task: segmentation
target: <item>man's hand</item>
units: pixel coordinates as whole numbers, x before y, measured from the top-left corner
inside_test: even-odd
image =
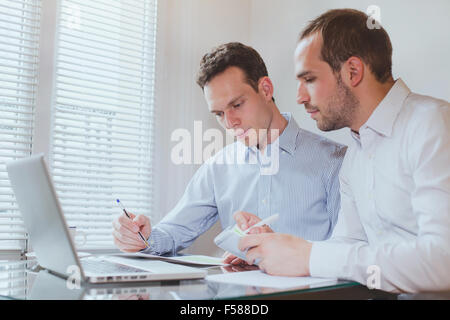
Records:
[[[242,211],[238,211],[234,213],[233,217],[240,229],[244,231],[262,220],[259,217],[251,213],[246,212]],[[248,265],[246,261],[239,258],[228,252],[225,252],[223,262],[226,264],[245,266]],[[250,229],[248,234],[254,234],[274,232],[269,226],[264,225],[264,226],[257,227]]]
[[[251,213],[242,211],[238,211],[234,213],[233,217],[236,222],[236,223],[242,231],[244,231],[257,223],[261,221],[261,219],[257,216]],[[273,232],[273,231],[269,226],[265,225],[264,226],[256,227],[249,230],[249,234],[253,234],[264,233]]]
[[[259,266],[244,264],[246,265],[232,265],[222,266],[221,269],[223,273],[239,272],[246,271],[252,271],[260,269],[257,267]]]
[[[227,251],[227,252],[224,253],[223,258],[223,263],[225,264],[229,264],[237,266],[245,266],[247,265],[246,261],[239,258]]]
[[[246,263],[253,264],[256,259],[260,259],[258,264],[260,269],[271,275],[286,276],[310,276],[309,266],[309,262],[312,245],[313,244],[301,238],[286,234],[274,233],[259,234],[249,235],[242,238],[239,243],[239,249],[243,251],[249,247],[246,257]]]
[[[146,240],[148,239],[151,233],[151,227],[150,220],[147,216],[141,215],[136,216],[128,211],[128,213],[132,219],[128,218],[124,213],[113,221],[114,232],[113,230],[114,241],[115,245],[123,252],[137,252],[141,250],[146,248],[146,246],[138,234],[139,230]]]

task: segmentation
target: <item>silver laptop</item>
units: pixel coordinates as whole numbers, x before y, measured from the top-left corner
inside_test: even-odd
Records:
[[[31,156],[31,157],[9,162],[6,165],[10,181],[27,231],[39,265],[49,271],[66,278],[79,276],[81,281],[93,283],[163,280],[197,279],[206,277],[206,270],[166,262],[143,259],[133,259],[116,256],[91,257],[80,259],[77,254],[64,217],[61,207],[45,162],[43,154]]]

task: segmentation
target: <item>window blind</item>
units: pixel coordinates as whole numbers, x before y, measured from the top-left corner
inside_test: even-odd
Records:
[[[27,295],[27,272],[26,268],[27,266],[26,262],[19,261],[14,263],[10,261],[6,262],[0,261],[0,296],[12,296],[19,299],[26,299]]]
[[[52,134],[50,162],[54,183],[69,226],[75,226],[86,234],[88,240],[82,249],[110,248],[114,247],[112,235],[112,221],[121,212],[115,200],[119,198],[129,211],[138,214],[151,215],[152,197],[153,98],[155,63],[156,12],[157,6],[156,0],[61,0],[58,21],[55,87],[55,96],[52,117]]]
[[[7,174],[5,164],[8,161],[31,155],[33,124],[33,118],[37,77],[40,10],[41,2],[37,0],[1,0],[0,5],[0,136],[0,250],[20,250],[25,249],[26,233],[24,227]]]

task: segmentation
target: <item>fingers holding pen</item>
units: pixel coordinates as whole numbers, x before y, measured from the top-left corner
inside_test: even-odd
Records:
[[[233,217],[240,229],[244,231],[245,230],[262,220],[257,216],[251,213],[243,211],[238,211],[234,213]]]
[[[114,241],[117,247],[121,250],[127,252],[135,252],[146,248],[147,244],[142,238],[146,239],[150,236],[151,230],[150,219],[143,215],[135,215],[131,213],[127,212],[127,214],[124,213],[117,218],[113,222],[113,233]]]
[[[132,218],[128,218],[124,213],[115,220],[116,224],[116,226],[121,230],[116,230],[120,232],[127,230],[131,232],[136,233],[140,230],[139,226],[132,220],[136,217],[132,214],[128,213]]]
[[[123,242],[129,243],[132,244],[142,244],[142,241],[139,237],[138,233],[132,231],[123,225],[121,224],[120,224],[117,220],[113,222],[113,229],[114,227],[113,233],[114,237],[119,239]]]

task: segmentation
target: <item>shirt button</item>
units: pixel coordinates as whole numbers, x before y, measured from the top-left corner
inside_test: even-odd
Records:
[[[150,243],[152,245],[154,245],[154,240],[151,240]]]
[[[263,199],[262,202],[265,206],[267,201],[266,200],[266,199]]]

